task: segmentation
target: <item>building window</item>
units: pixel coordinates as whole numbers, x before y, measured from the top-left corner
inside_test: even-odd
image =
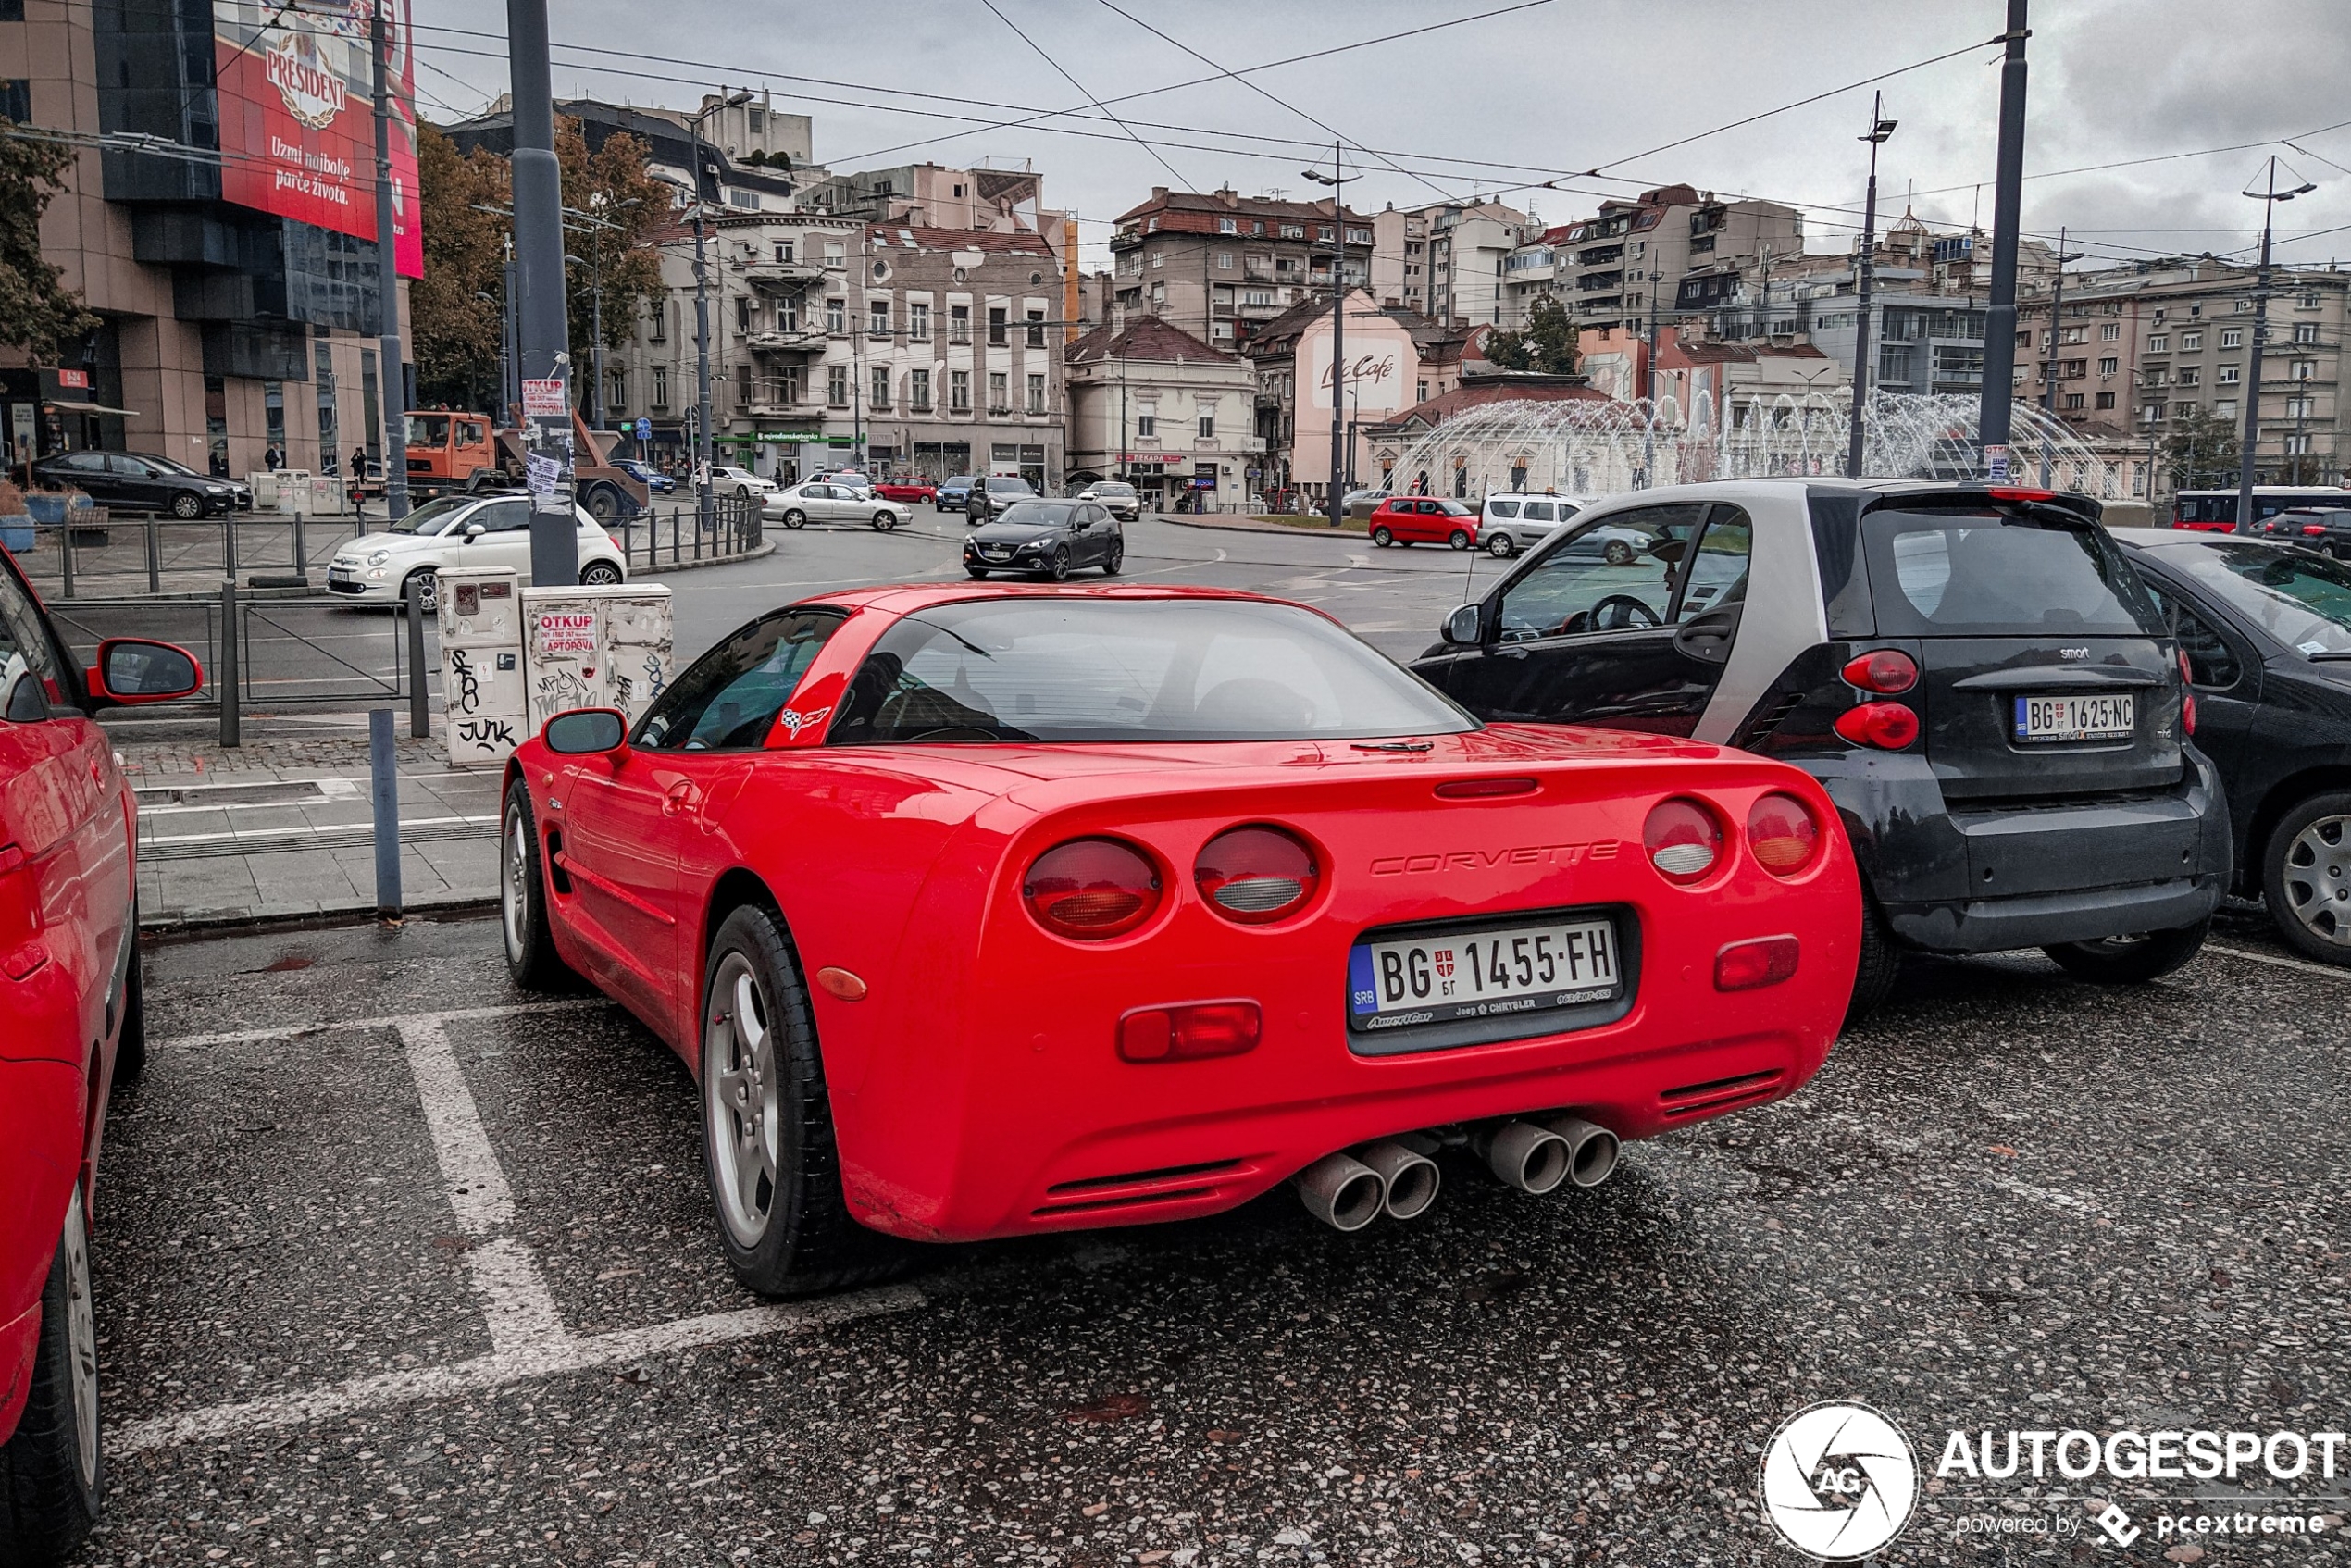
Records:
[[[929,412],[931,408],[931,371],[926,367],[910,370],[908,388],[908,407],[912,412]]]
[[[2119,373],[2119,357],[2101,357],[2098,363],[2099,375],[2104,376],[2111,376]]]
[[[2181,333],[2180,346],[2183,352],[2196,351],[2202,347],[2202,334],[2200,330],[2191,330]]]
[[[749,333],[751,323],[751,299],[747,296],[739,296],[734,299],[734,331],[738,336]]]
[[[319,469],[333,473],[339,468],[336,383],[330,343],[323,340],[316,342],[314,377],[317,386],[317,393]]]
[[[989,412],[992,415],[1010,413],[1009,384],[1008,372],[993,371],[988,374]]]
[[[748,364],[740,364],[735,368],[736,396],[739,406],[747,406],[753,402],[753,367]]]
[[[969,413],[971,406],[971,382],[969,370],[960,370],[950,371],[950,411]]]
[[[2154,334],[2149,337],[2146,346],[2146,352],[2156,354],[2170,353],[2171,344],[2169,334]]]
[[[659,343],[667,342],[667,323],[669,302],[658,301],[652,305],[648,339],[651,342]]]
[[[875,339],[887,340],[891,333],[890,305],[888,300],[869,301],[868,307],[869,317],[868,336]]]
[[[1151,413],[1138,414],[1136,420],[1136,434],[1138,440],[1152,440],[1156,438],[1156,416]]]
[[[30,79],[0,79],[0,117],[19,124],[27,124],[31,121]],[[0,0],[0,20],[23,20],[21,0]]]
[[[2084,395],[2077,392],[2064,394],[2063,407],[2070,411],[2082,410],[2084,405]]]
[[[2176,418],[2185,418],[2194,416],[2199,404],[2192,401],[2175,401],[2171,406],[2171,416]]]
[[[2221,399],[2215,402],[2212,411],[2216,418],[2225,421],[2232,421],[2236,418],[2238,412],[2238,404],[2234,399]]]
[[[2299,418],[2309,417],[2314,411],[2315,400],[2306,395],[2295,395],[2285,398],[2283,413],[2285,417]]]
[[[1228,251],[1215,252],[1215,268],[1221,270],[1232,270],[1234,267],[1234,254]]]
[[[1213,409],[1200,411],[1197,417],[1197,437],[1202,441],[1213,441],[1215,437],[1215,417]]]
[[[878,412],[889,409],[891,393],[891,372],[889,367],[876,366],[871,372],[871,387],[870,391],[871,407]]]
[[[967,305],[951,305],[949,342],[952,344],[968,344],[971,341],[971,307]]]
[[[2314,379],[2315,362],[2307,359],[2300,359],[2293,362],[2290,374],[2292,380],[2306,380]]]
[[[1006,346],[1008,342],[1007,320],[1008,313],[1005,307],[990,306],[988,312],[988,346]]]
[[[2240,348],[2244,345],[2244,330],[2233,328],[2221,330],[2220,341],[2220,346],[2224,349]]]
[[[773,258],[776,263],[790,264],[794,261],[794,242],[787,240],[779,240],[773,243]]]
[[[2240,314],[2252,312],[2255,307],[2255,302],[2250,299],[2239,299],[2233,302],[2233,311]]]
[[[2295,324],[2292,342],[2298,343],[2316,343],[2319,340],[2319,328],[2316,322],[2300,322]]]
[[[608,375],[607,399],[609,411],[615,413],[625,412],[627,405],[627,392],[628,373],[625,367],[611,370]]]
[[[1045,330],[1046,313],[1043,309],[1033,308],[1026,310],[1026,346],[1033,348],[1043,348],[1046,342]]]
[[[1424,379],[1416,380],[1415,389],[1415,402],[1425,402],[1429,398],[1428,383]]]
[[[2112,392],[2100,392],[2096,394],[2095,407],[2099,410],[2110,411],[2116,407],[2116,394]]]
[[[830,365],[827,367],[828,405],[837,408],[846,408],[850,402],[850,367],[842,365]]]
[[[2118,342],[2120,337],[2120,323],[2110,322],[2101,325],[2099,331],[2100,342]]]
[[[844,243],[827,241],[824,246],[823,265],[828,268],[841,268],[846,267],[846,255]]]
[[[909,319],[909,337],[912,342],[927,342],[931,337],[930,306],[927,303],[911,302],[908,308]]]
[[[1026,377],[1026,413],[1033,415],[1044,415],[1047,411],[1047,376],[1042,373],[1029,373]]]
[[[826,303],[827,332],[836,335],[845,334],[846,330],[846,300],[844,296],[827,296]]]
[[[657,411],[665,411],[669,405],[668,372],[666,367],[655,366],[652,367],[651,407]]]
[[[2220,365],[2216,369],[2216,385],[2234,385],[2239,383],[2241,379],[2241,367],[2236,365]]]
[[[2200,368],[2196,367],[2183,367],[2178,373],[2178,384],[2183,387],[2195,387],[2200,383]]]
[[[1237,235],[1238,231],[1238,220],[1231,218],[1220,218],[1217,221],[1217,233],[1225,235]]]
[[[2163,422],[2164,417],[2164,405],[2158,403],[2146,404],[2142,412],[2143,421],[2152,424]]]

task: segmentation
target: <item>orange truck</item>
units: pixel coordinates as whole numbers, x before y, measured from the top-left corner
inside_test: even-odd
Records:
[[[524,467],[521,430],[512,428],[493,428],[490,416],[467,411],[421,410],[407,415],[407,467],[410,494],[420,499],[452,492],[520,488]],[[646,485],[611,463],[612,449],[622,438],[618,432],[589,430],[576,410],[572,413],[575,444],[575,478],[578,501],[601,524],[644,511],[650,500]]]

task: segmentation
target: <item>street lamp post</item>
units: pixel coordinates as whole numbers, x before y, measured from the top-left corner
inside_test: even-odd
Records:
[[[1870,143],[1870,160],[1858,277],[1859,309],[1852,374],[1847,478],[1860,479],[1864,464],[1864,406],[1867,395],[1873,287],[1874,221],[1877,195],[1877,165],[1879,149],[1896,129],[1897,121],[1882,117],[1882,94],[1873,94],[1872,129],[1859,139]]]
[[[409,509],[405,436],[407,392],[398,305],[395,225],[391,153],[390,42],[385,14],[389,0],[379,0],[369,7],[375,143],[379,350],[383,417],[383,460],[387,517],[394,523],[405,517]]]
[[[2278,159],[2273,154],[2267,161],[2265,187],[2258,191],[2247,187],[2242,194],[2264,202],[2264,218],[2259,248],[2255,297],[2255,318],[2250,347],[2239,468],[2236,532],[2251,532],[2255,511],[2252,495],[2258,435],[2258,414],[2270,274],[2272,223],[2276,205],[2316,190],[2315,184],[2298,180],[2293,187],[2281,191],[2278,186]]]
[[[1996,157],[1993,253],[1984,338],[1978,440],[1984,476],[1996,483],[2009,479],[2008,454],[2012,417],[2016,320],[2015,279],[2021,224],[2021,193],[2026,121],[2028,0],[2007,0],[2007,26],[2000,39],[2004,45]]]
[[[1327,513],[1334,531],[1342,528],[1345,520],[1345,504],[1340,477],[1346,440],[1344,402],[1341,390],[1344,369],[1344,322],[1347,290],[1344,274],[1345,226],[1341,187],[1356,178],[1342,175],[1341,143],[1334,143],[1334,171],[1328,177],[1312,168],[1301,171],[1310,181],[1329,187],[1332,191],[1333,239],[1331,386],[1332,424],[1330,473],[1326,492]]]
[[[752,94],[745,91],[709,103],[700,113],[687,118],[693,162],[690,195],[693,205],[694,272],[696,293],[697,405],[696,436],[698,527],[710,528],[715,514],[711,466],[713,462],[708,276],[703,186],[706,145],[703,137],[703,124],[711,114],[748,102]]]
[[[1655,429],[1658,412],[1656,364],[1659,325],[1657,290],[1663,278],[1661,271],[1653,269],[1647,273],[1635,275],[1645,282],[1648,297],[1648,318],[1647,327],[1644,375],[1644,395],[1649,408],[1644,429],[1644,449],[1640,488],[1649,488],[1654,482],[1655,447]]]

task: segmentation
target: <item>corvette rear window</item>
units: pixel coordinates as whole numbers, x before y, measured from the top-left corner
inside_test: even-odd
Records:
[[[2164,622],[2136,575],[2101,529],[1999,511],[1880,511],[1866,514],[1860,529],[1881,636],[2096,634],[2164,636]]]
[[[976,601],[945,605],[906,618],[883,635],[860,669],[827,735],[829,744],[1017,741],[1211,741],[1366,738],[1464,732],[1479,726],[1449,700],[1323,617],[1292,606],[1239,601]]]

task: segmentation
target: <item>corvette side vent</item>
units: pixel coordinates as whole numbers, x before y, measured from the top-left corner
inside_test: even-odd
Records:
[[[1707,1114],[1769,1098],[1776,1092],[1785,1075],[1783,1069],[1774,1068],[1661,1091],[1660,1106],[1668,1120]]]
[[[1071,1180],[1055,1184],[1047,1189],[1048,1202],[1032,1210],[1033,1216],[1041,1217],[1122,1209],[1208,1197],[1218,1191],[1219,1178],[1249,1173],[1254,1168],[1238,1158]]]
[[[1048,1189],[1049,1195],[1055,1197],[1090,1192],[1105,1188],[1154,1185],[1237,1170],[1243,1164],[1239,1159],[1230,1159],[1074,1180],[1055,1184]]]

